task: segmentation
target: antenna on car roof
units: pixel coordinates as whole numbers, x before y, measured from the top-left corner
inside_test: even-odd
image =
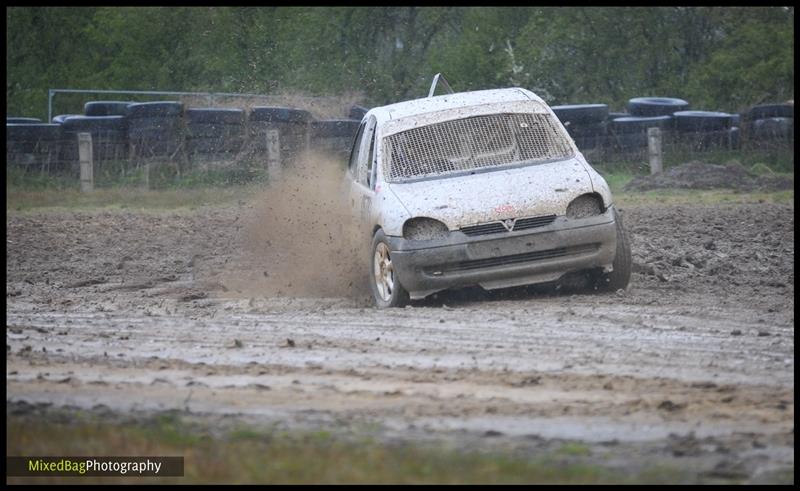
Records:
[[[437,73],[434,77],[431,86],[428,97],[433,97],[438,83],[441,81],[442,85],[450,92],[448,93],[455,93],[447,81],[441,73]]]

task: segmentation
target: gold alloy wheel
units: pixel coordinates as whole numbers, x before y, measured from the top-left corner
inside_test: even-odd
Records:
[[[394,271],[388,247],[385,243],[380,242],[375,249],[373,270],[376,287],[379,294],[382,300],[387,302],[391,300],[393,294],[395,289],[394,282],[395,280]]]

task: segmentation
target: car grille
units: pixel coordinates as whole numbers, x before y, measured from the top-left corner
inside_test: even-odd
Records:
[[[443,175],[474,170],[479,168],[504,166],[527,162],[545,161],[569,157],[572,153],[571,145],[549,114],[520,113],[504,113],[457,119],[413,128],[387,137],[387,156],[384,171],[390,181],[401,181],[405,179]]]
[[[448,273],[464,271],[508,265],[539,261],[569,256],[593,253],[599,250],[599,243],[593,243],[579,246],[557,248],[548,250],[531,252],[506,256],[487,258],[462,262],[434,267],[430,267],[425,269],[426,274],[443,273]]]
[[[462,227],[460,231],[469,236],[476,236],[523,230],[546,226],[555,221],[556,215],[549,215],[545,216],[533,217],[513,219],[510,224],[510,228],[506,228],[505,221],[497,221]]]

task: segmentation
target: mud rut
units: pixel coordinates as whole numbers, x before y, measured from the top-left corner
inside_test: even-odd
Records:
[[[245,254],[245,229],[253,225],[252,208],[242,201],[239,206],[177,213],[109,212],[7,215],[7,410],[24,415],[44,403],[129,414],[173,409],[214,422],[229,417],[290,427],[370,428],[386,439],[446,439],[469,448],[551,449],[570,439],[590,445],[588,461],[632,470],[655,464],[672,464],[705,477],[760,481],[777,469],[794,468],[794,206],[762,204],[622,208],[631,237],[635,271],[628,292],[586,294],[579,291],[517,289],[489,294],[475,289],[445,294],[405,309],[378,311],[358,292],[346,298],[303,298],[302,285],[280,285],[281,279],[269,275],[270,258]],[[275,297],[258,293],[278,288],[294,296]]]

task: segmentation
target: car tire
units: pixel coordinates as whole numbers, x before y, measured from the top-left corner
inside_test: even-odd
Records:
[[[84,115],[89,116],[126,116],[128,113],[128,106],[135,103],[131,101],[91,101],[84,104]]]
[[[243,125],[245,121],[245,114],[242,109],[234,108],[187,108],[184,115],[188,125],[202,124],[219,125]]]
[[[6,133],[7,141],[17,141],[36,142],[44,140],[47,141],[58,141],[62,134],[60,125],[56,124],[33,123],[13,124],[7,123],[7,129]]]
[[[135,103],[128,105],[128,112],[127,116],[131,118],[174,117],[178,118],[182,116],[183,110],[183,104],[176,101],[159,101],[155,102]]]
[[[79,132],[91,132],[116,131],[126,133],[128,129],[126,117],[122,116],[72,116],[65,119],[62,125],[64,131]]]
[[[606,121],[610,122],[617,118],[629,117],[632,115],[626,112],[609,112]]]
[[[790,139],[793,135],[793,118],[787,118],[776,117],[768,118],[758,119],[750,123],[750,137],[755,140]]]
[[[726,131],[733,126],[734,115],[721,112],[699,111],[680,111],[673,114],[676,127],[679,132],[699,132]]]
[[[662,97],[642,97],[630,99],[628,103],[628,111],[632,116],[645,117],[671,115],[678,111],[685,111],[689,109],[689,103],[682,99]]]
[[[358,130],[360,124],[360,120],[344,119],[334,119],[332,120],[321,120],[313,121],[310,128],[312,140],[319,138],[354,138]]]
[[[604,136],[607,134],[608,126],[604,121],[600,123],[590,124],[582,124],[570,125],[567,129],[570,136],[574,139],[585,137],[593,137]]]
[[[369,110],[369,108],[357,105],[353,105],[350,109],[348,115],[348,119],[362,120],[363,118]]]
[[[609,273],[601,273],[598,277],[595,285],[597,290],[604,291],[616,291],[620,289],[626,289],[629,283],[632,266],[632,259],[629,238],[625,230],[622,222],[622,218],[616,210],[614,212],[617,240],[616,247],[616,251],[613,263],[613,271]]]
[[[572,105],[552,106],[551,108],[559,120],[567,127],[577,125],[591,125],[603,122],[608,118],[609,110],[607,104],[582,104],[578,105]]]
[[[42,124],[41,120],[37,118],[21,117],[7,117],[7,124]]]
[[[747,114],[747,119],[752,120],[781,117],[779,118],[793,118],[794,113],[793,110],[793,104],[765,104],[752,107]]]
[[[409,294],[401,284],[396,273],[391,267],[391,259],[389,245],[382,230],[377,230],[372,242],[370,261],[370,285],[376,305],[379,309],[401,307],[409,303]]]
[[[256,106],[251,109],[249,116],[249,122],[280,123],[290,123],[309,124],[313,119],[311,113],[305,110],[287,107],[267,106]]]
[[[204,123],[191,123],[187,125],[187,138],[193,139],[212,138],[242,138],[244,134],[244,127],[238,124]]]
[[[645,117],[631,116],[629,117],[617,118],[612,121],[610,127],[610,132],[614,134],[632,134],[637,133],[646,135],[648,129],[652,127],[657,127],[665,131],[671,131],[674,127],[674,118],[671,116],[659,116]]]
[[[63,114],[61,115],[57,115],[53,117],[51,122],[55,124],[63,124],[67,117],[79,116],[81,115],[73,114]]]

